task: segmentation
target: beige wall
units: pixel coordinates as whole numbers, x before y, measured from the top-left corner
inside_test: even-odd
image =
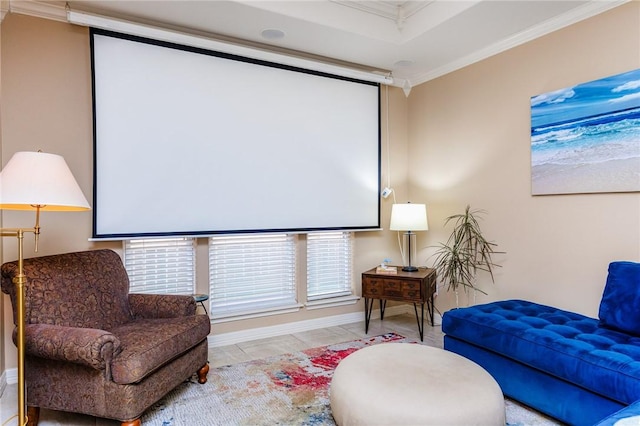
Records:
[[[425,248],[447,238],[442,226],[445,216],[461,211],[467,203],[490,212],[483,224],[488,237],[498,242],[508,254],[495,257],[503,266],[493,286],[482,276],[479,284],[490,293],[477,301],[514,297],[529,299],[595,315],[606,273],[606,265],[613,259],[640,260],[640,194],[599,194],[534,197],[530,196],[529,97],[537,94],[640,67],[640,4],[634,2],[438,79],[413,88],[408,100],[399,88],[389,89],[389,157],[386,144],[387,126],[383,123],[382,186],[389,178],[398,202],[427,202],[430,230],[419,234],[418,245]],[[68,24],[9,14],[1,24],[1,155],[4,165],[15,151],[40,149],[64,156],[89,201],[92,197],[92,130],[88,30]],[[90,243],[91,213],[50,213],[43,216],[40,255],[103,247],[120,249],[120,243]],[[369,268],[387,256],[399,263],[396,234],[387,231],[356,234],[355,281],[359,289],[359,272]],[[362,312],[362,304],[217,325],[213,326],[213,334],[351,312]],[[8,298],[2,295],[4,335],[0,336],[0,367],[15,368],[15,350],[11,341],[11,310]],[[198,252],[198,291],[207,291],[206,241],[201,240]],[[22,212],[2,212],[3,226],[30,226],[34,217]],[[15,260],[15,243],[4,238],[2,261]],[[454,305],[451,294],[441,292],[436,303],[441,312]],[[382,200],[382,225],[387,228],[392,198]],[[432,249],[421,248],[418,263],[425,264]],[[386,117],[386,88],[382,91],[382,117]],[[32,241],[26,240],[26,256],[34,255]]]
[[[2,24],[2,60],[1,64],[2,96],[0,103],[2,114],[2,157],[4,165],[15,152],[24,150],[31,151],[40,150],[62,155],[74,174],[87,199],[91,199],[92,190],[91,143],[92,139],[90,89],[90,66],[87,30],[50,21],[8,14]],[[41,216],[42,234],[39,243],[39,255],[44,255],[95,247],[88,240],[91,228],[91,213],[48,213]],[[12,323],[12,311],[8,296],[3,295],[5,333],[3,337],[6,368],[15,368],[15,347],[11,341]],[[2,220],[5,227],[33,227],[35,217],[31,213],[2,211]],[[17,256],[16,241],[10,238],[2,238],[3,261],[15,260]],[[35,256],[33,238],[28,234],[25,238],[25,257]]]
[[[23,150],[41,150],[63,155],[88,200],[92,200],[92,123],[89,37],[87,29],[68,24],[9,13],[1,24],[1,82],[3,91],[0,103],[3,124],[1,131],[2,143],[0,152],[4,165],[15,152]],[[92,214],[86,213],[43,213],[41,220],[42,231],[39,252],[34,254],[32,238],[25,238],[25,257],[37,256],[96,248],[113,248],[121,253],[121,244],[117,242],[90,242]],[[360,282],[360,272],[372,267],[386,257],[399,259],[399,255],[388,254],[396,248],[392,235],[388,232],[363,232],[356,235],[354,275],[357,289]],[[303,310],[297,313],[214,325],[211,333],[221,333],[271,325],[363,311],[363,305],[361,300],[358,304],[342,307],[309,311]],[[0,367],[5,362],[0,372],[16,366],[15,348],[11,340],[12,324],[10,299],[2,293],[2,303],[4,332],[0,339],[4,347],[0,352]],[[406,100],[400,89],[390,89],[390,98],[394,120],[400,120],[396,131],[404,138],[402,150],[406,150]],[[208,292],[207,251],[206,239],[200,239],[198,246],[198,292]],[[0,218],[6,226],[32,226],[34,217],[26,212],[2,211]],[[405,164],[406,154],[393,157],[393,169],[401,171],[400,177],[391,179],[399,193],[407,193]],[[4,238],[1,243],[4,250],[3,262],[14,260],[17,256],[15,241]],[[391,200],[383,200],[383,223],[388,223]],[[382,131],[386,135],[386,125]]]
[[[595,316],[605,281],[608,263],[613,260],[640,261],[640,193],[531,196],[530,167],[530,97],[535,95],[627,71],[640,68],[640,3],[633,2],[414,88],[409,98],[409,171],[410,193],[413,199],[428,203],[430,228],[426,234],[428,246],[445,240],[449,233],[443,230],[444,219],[449,215],[461,212],[467,204],[489,211],[483,225],[487,236],[508,253],[494,257],[502,266],[493,285],[485,275],[478,282],[490,295],[478,297],[478,301],[512,298],[522,298],[553,305]],[[454,305],[452,294],[442,294],[437,303],[441,310]],[[424,259],[433,251],[422,249]]]

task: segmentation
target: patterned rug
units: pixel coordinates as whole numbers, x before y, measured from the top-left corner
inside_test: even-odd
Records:
[[[210,371],[206,385],[200,385],[194,380],[180,385],[147,412],[142,419],[143,425],[166,426],[196,425],[216,426],[245,425],[249,426],[264,425],[335,425],[329,408],[329,387],[334,369],[343,358],[363,347],[390,342],[418,343],[394,333],[389,333],[380,336],[310,349],[299,352],[216,368]],[[507,425],[552,425],[557,424],[541,415],[506,399]]]

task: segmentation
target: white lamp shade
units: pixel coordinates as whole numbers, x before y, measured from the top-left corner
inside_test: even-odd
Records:
[[[63,158],[58,155],[39,152],[16,152],[0,173],[0,209],[15,210],[30,210],[39,205],[41,210],[58,211],[79,211],[91,209],[87,201]]]
[[[426,208],[426,204],[417,204],[407,203],[405,204],[393,204],[391,213],[390,230],[401,231],[424,231],[428,230],[428,222]]]

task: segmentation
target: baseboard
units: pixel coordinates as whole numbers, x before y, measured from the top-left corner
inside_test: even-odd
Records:
[[[8,369],[2,374],[6,374],[6,384],[10,385],[12,384],[16,384],[18,380],[17,379],[17,368],[11,368],[13,369]]]
[[[2,397],[6,388],[7,384],[7,376],[6,371],[3,371],[1,375],[0,376],[0,398]]]
[[[356,313],[345,314],[287,323],[279,325],[256,328],[233,332],[218,334],[213,334],[208,337],[208,342],[209,348],[236,344],[248,341],[308,331],[316,329],[342,325],[357,322],[362,322],[364,328],[364,312],[354,312]],[[385,311],[385,316],[391,316],[412,313],[411,305],[389,306]],[[380,314],[379,310],[372,311],[372,318],[379,318]]]

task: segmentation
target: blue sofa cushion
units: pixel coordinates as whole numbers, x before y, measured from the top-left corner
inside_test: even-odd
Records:
[[[606,284],[599,308],[599,318],[602,325],[617,330],[637,335],[640,335],[640,263],[625,261],[610,262]]]
[[[638,401],[614,413],[599,421],[595,426],[621,426],[625,424],[627,425],[636,425],[640,424],[640,401]],[[622,420],[626,420],[626,422],[622,422]]]
[[[502,355],[551,375],[557,377],[624,404],[631,404],[640,398],[640,338],[626,333],[600,326],[599,320],[552,307],[521,300],[507,300],[447,311],[443,316],[442,329],[448,337],[455,338]]]

